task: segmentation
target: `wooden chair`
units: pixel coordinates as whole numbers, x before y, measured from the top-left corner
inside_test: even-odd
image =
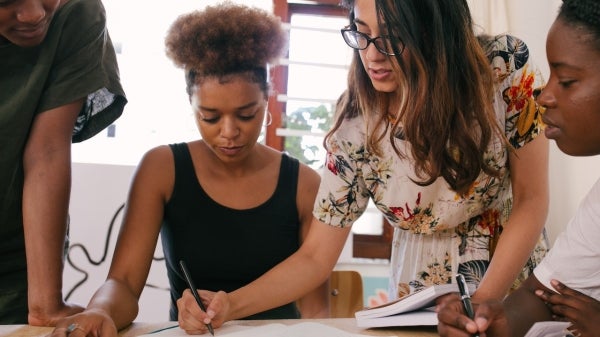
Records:
[[[362,278],[359,272],[355,271],[343,270],[345,271],[333,271],[330,277],[329,283],[330,303],[330,317],[335,318],[354,318],[354,312],[364,309],[363,300],[363,287]]]

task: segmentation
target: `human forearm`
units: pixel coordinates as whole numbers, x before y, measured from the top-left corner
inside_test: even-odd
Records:
[[[252,314],[270,309],[294,301],[320,284],[325,281],[333,268],[333,265],[321,266],[319,262],[299,256],[293,256],[288,259],[250,284],[233,292],[229,293],[231,307],[226,321],[246,317]]]
[[[523,337],[534,323],[540,321],[548,321],[552,320],[552,313],[542,300],[534,294],[536,289],[547,289],[537,281],[534,276],[530,276],[523,284],[520,288],[511,293],[503,302],[503,306],[505,310],[511,332],[511,336],[518,337]]]
[[[64,246],[66,233],[67,213],[70,190],[70,153],[67,148],[38,157],[30,157],[25,160],[25,176],[23,196],[23,220],[27,259],[28,281],[28,298],[30,315],[41,316],[60,310],[63,302],[62,295],[62,279]]]
[[[138,303],[138,297],[122,282],[112,279],[108,279],[95,293],[87,306],[86,311],[99,311],[109,316],[113,321],[119,330],[124,328],[131,324],[137,315],[139,310]]]
[[[474,301],[481,301],[489,299],[502,300],[523,268],[540,237],[545,221],[546,208],[539,204],[533,204],[533,201],[530,208],[526,206],[519,209],[514,210],[502,233],[489,267],[482,280],[474,296]]]
[[[511,214],[508,220],[505,224],[489,266],[478,288],[473,297],[474,301],[482,301],[488,299],[502,300],[522,269],[540,237],[547,217],[549,199],[548,180],[548,141],[544,136],[539,136],[522,147],[509,153],[509,164],[513,198]]]
[[[70,190],[71,174],[71,136],[75,119],[83,103],[83,99],[48,111],[39,113],[34,120],[24,152],[23,160],[24,178],[22,213],[27,262],[28,282],[29,323],[36,325],[53,325],[57,319],[81,311],[80,307],[64,304],[62,297],[62,279],[64,247]]]
[[[251,283],[230,293],[201,291],[200,295],[207,304],[207,312],[200,310],[193,297],[189,291],[185,291],[182,296],[177,302],[180,327],[188,333],[206,330],[206,324],[211,323],[215,329],[227,321],[241,318],[295,301],[324,282],[330,274],[337,261],[350,231],[350,227],[340,228],[330,226],[313,219],[308,235],[298,251]]]
[[[315,289],[301,298],[297,301],[298,305],[302,318],[328,318],[329,316],[330,303],[329,302],[329,282],[328,280]]]
[[[253,282],[229,294],[230,309],[225,320],[237,319],[243,317],[294,301],[323,283],[330,274],[337,260],[351,228],[337,228],[314,220],[308,237],[297,252]]]

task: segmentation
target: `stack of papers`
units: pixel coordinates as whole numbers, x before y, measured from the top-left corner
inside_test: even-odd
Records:
[[[428,287],[416,292],[407,295],[397,300],[375,307],[359,311],[354,314],[359,327],[377,327],[400,326],[433,326],[438,324],[437,315],[434,311],[435,300],[440,296],[450,293],[459,292],[457,284],[442,284]],[[469,285],[469,290],[472,294],[475,289],[474,285]]]

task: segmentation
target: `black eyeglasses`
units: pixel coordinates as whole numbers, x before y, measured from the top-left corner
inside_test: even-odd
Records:
[[[371,38],[367,35],[354,29],[348,27],[341,29],[342,36],[345,42],[348,46],[354,49],[359,50],[363,50],[368,48],[369,44],[373,43],[378,51],[385,55],[392,56],[396,55],[394,52],[392,45],[392,41],[390,37],[383,35],[373,38]],[[402,53],[404,49],[404,44],[399,38],[397,42],[398,56]]]

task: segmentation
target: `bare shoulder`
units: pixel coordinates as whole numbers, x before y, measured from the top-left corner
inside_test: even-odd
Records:
[[[317,193],[320,183],[320,176],[319,172],[305,164],[300,163],[299,169],[297,193],[299,198],[302,200],[310,200],[310,205],[312,209],[312,203],[316,197]]]
[[[168,145],[161,145],[147,151],[143,156],[139,165],[138,169],[142,167],[150,167],[157,166],[162,167],[169,166],[173,166],[173,153]]]
[[[320,182],[320,175],[318,171],[314,169],[303,163],[300,163],[299,168],[299,185],[316,185],[318,186]]]
[[[136,183],[142,183],[148,188],[153,187],[163,191],[166,194],[170,194],[173,185],[175,172],[174,165],[173,153],[168,145],[162,145],[151,149],[144,154],[136,170],[135,177]]]
[[[320,183],[320,176],[319,172],[305,164],[300,163],[299,170],[298,182],[296,200],[301,226],[301,237],[300,242],[302,243],[308,234],[313,218],[313,210],[314,204],[318,191]]]

